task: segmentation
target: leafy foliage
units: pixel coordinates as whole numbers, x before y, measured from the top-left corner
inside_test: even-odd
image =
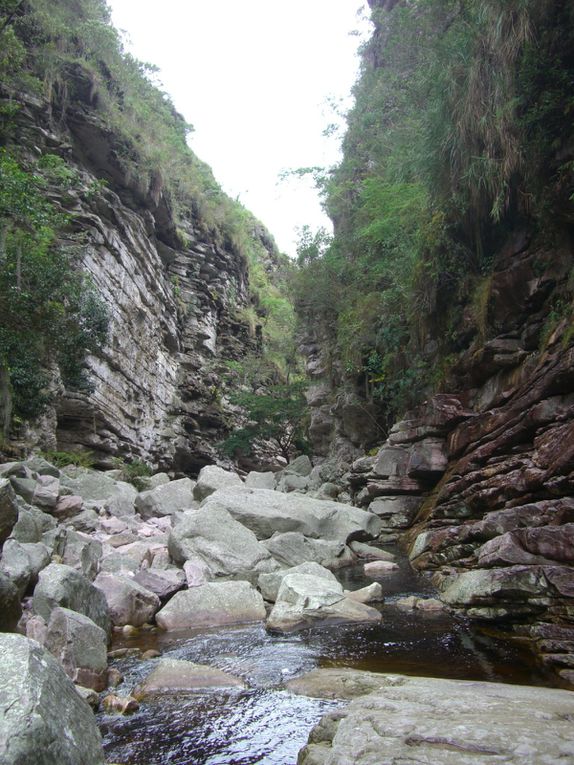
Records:
[[[459,326],[463,305],[472,303],[476,322],[474,332],[482,337],[488,330],[488,287],[494,252],[514,226],[527,224],[542,230],[558,218],[571,224],[574,213],[574,160],[571,149],[574,82],[574,6],[564,0],[406,0],[373,9],[374,34],[362,50],[362,71],[354,90],[355,103],[348,115],[342,162],[331,170],[302,169],[301,174],[313,173],[335,227],[333,242],[325,243],[320,232],[303,231],[294,293],[303,323],[320,320],[332,335],[334,377],[342,366],[367,397],[379,401],[383,418],[391,419],[442,380],[459,343]]]
[[[82,368],[85,354],[100,348],[107,334],[107,312],[87,278],[73,266],[78,251],[73,247],[65,247],[57,242],[58,233],[66,226],[66,219],[42,195],[43,181],[41,177],[26,170],[6,150],[0,150],[0,353],[3,432],[7,434],[13,413],[19,419],[30,419],[39,415],[49,400],[47,371],[52,364],[58,363],[64,384],[69,388],[81,390],[89,387]]]
[[[289,461],[295,451],[306,451],[305,432],[307,406],[304,394],[304,382],[296,383],[271,385],[257,392],[245,391],[232,396],[232,401],[243,409],[249,421],[244,427],[233,431],[222,445],[222,452],[234,457],[250,453],[255,444],[263,446],[270,441],[276,446],[284,458]]]

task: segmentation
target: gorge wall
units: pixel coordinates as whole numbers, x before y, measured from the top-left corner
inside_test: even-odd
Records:
[[[271,237],[255,220],[224,197],[206,169],[183,144],[183,121],[158,91],[154,93],[129,58],[123,57],[103,4],[58,4],[47,22],[41,2],[20,5],[12,21],[15,43],[25,49],[27,66],[7,73],[0,94],[3,145],[25,167],[34,169],[44,156],[58,161],[65,175],[48,179],[44,194],[66,219],[58,245],[75,247],[80,253],[79,267],[88,273],[107,310],[110,328],[102,351],[87,358],[87,378],[92,391],[69,390],[61,384],[56,366],[52,363],[52,402],[40,420],[17,432],[23,449],[89,450],[98,465],[111,468],[114,456],[128,461],[140,459],[161,468],[192,474],[219,458],[215,447],[233,424],[236,411],[224,397],[226,365],[260,349],[261,339],[248,312],[257,319],[257,299],[251,287],[247,249],[256,250],[257,267],[264,275],[275,271],[279,257]],[[167,164],[190,165],[208,191],[186,194],[173,184]],[[160,110],[150,138],[140,120],[123,114],[139,90],[145,90],[139,108]],[[224,225],[204,214],[201,195],[221,200],[224,209],[215,211]],[[242,249],[224,217],[237,217],[245,245]],[[166,155],[154,168],[143,151],[146,138],[152,150]],[[55,75],[45,68],[50,44],[59,52]],[[97,33],[113,36],[114,44],[88,50]],[[152,134],[159,124],[173,143],[182,142],[174,157],[164,136]],[[127,131],[141,131],[139,145]],[[62,15],[62,31],[51,28]],[[71,12],[75,27],[65,21]],[[82,40],[85,23],[91,25]]]
[[[572,100],[553,78],[571,77],[574,66],[563,23],[571,12],[565,4],[525,4],[523,17],[513,5],[497,14],[489,4],[405,3],[372,2],[374,34],[364,49],[362,74],[355,88],[355,104],[349,116],[342,163],[330,175],[326,201],[335,225],[335,237],[318,259],[314,250],[302,251],[304,275],[328,282],[329,301],[303,279],[299,305],[305,328],[302,344],[310,378],[311,436],[316,453],[338,464],[357,504],[378,514],[385,524],[383,539],[399,541],[408,550],[413,566],[432,577],[447,605],[474,619],[504,626],[534,640],[543,660],[570,683],[574,680],[574,291],[573,136],[570,127],[554,119]],[[498,122],[496,102],[502,92],[505,98],[506,124]],[[460,45],[467,51],[466,65],[453,63]],[[507,179],[497,175],[502,167],[511,168]],[[495,70],[481,70],[486,59]],[[506,44],[516,52],[506,58]]]

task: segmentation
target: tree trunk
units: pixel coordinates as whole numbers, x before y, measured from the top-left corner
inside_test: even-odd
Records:
[[[12,416],[13,403],[12,396],[12,391],[10,381],[10,373],[6,362],[3,358],[0,362],[0,418],[1,436],[5,441],[9,435]]]

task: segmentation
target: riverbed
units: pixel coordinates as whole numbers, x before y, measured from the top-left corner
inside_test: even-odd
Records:
[[[269,634],[261,624],[181,633],[142,633],[136,637],[116,639],[113,648],[133,647],[159,650],[164,658],[184,659],[217,667],[242,678],[248,684],[248,690],[221,690],[146,699],[135,714],[125,717],[101,714],[99,718],[108,761],[129,765],[293,765],[311,730],[325,712],[343,702],[297,696],[284,689],[284,682],[319,667],[350,667],[369,671],[550,686],[555,684],[553,677],[539,670],[527,646],[443,613],[405,612],[393,605],[397,599],[410,595],[433,595],[429,583],[411,570],[406,560],[400,560],[400,570],[379,579],[386,594],[380,625],[323,625],[286,635]],[[158,659],[144,661],[134,656],[111,662],[125,677],[117,692],[126,695],[153,669]],[[361,564],[337,573],[346,589],[358,589],[374,580],[363,577]]]

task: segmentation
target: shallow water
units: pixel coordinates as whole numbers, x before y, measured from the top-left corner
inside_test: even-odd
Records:
[[[327,710],[338,706],[338,702],[304,698],[283,690],[284,681],[318,667],[348,666],[369,671],[505,682],[551,685],[553,680],[536,669],[530,652],[518,643],[485,634],[465,622],[443,615],[402,612],[392,604],[396,598],[432,590],[403,560],[400,570],[380,580],[388,597],[381,607],[383,618],[381,625],[327,625],[287,635],[269,635],[260,624],[188,633],[149,634],[114,644],[159,649],[163,656],[209,664],[244,678],[250,689],[203,692],[145,700],[138,712],[127,718],[105,715],[99,717],[108,761],[132,765],[295,765],[299,749],[306,743],[309,732]],[[117,692],[128,693],[154,668],[157,660],[143,661],[131,657],[113,662],[126,678]],[[373,581],[363,578],[361,565],[340,572],[340,578],[347,589],[356,589]]]

